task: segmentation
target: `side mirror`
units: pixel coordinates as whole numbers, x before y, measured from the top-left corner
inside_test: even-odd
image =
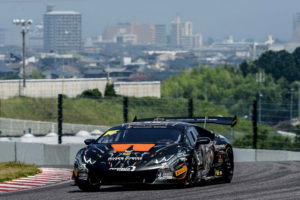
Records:
[[[87,139],[83,141],[85,142],[84,143],[87,145],[93,144],[97,141],[94,139]]]
[[[198,148],[200,145],[205,144],[209,144],[211,141],[211,139],[207,137],[199,137],[196,142],[196,147]]]

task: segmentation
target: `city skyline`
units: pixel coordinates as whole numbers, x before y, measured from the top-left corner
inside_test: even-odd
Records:
[[[252,38],[256,40],[263,40],[270,34],[277,38],[288,41],[292,39],[293,14],[298,12],[300,7],[300,2],[293,0],[288,1],[289,3],[284,2],[267,0],[263,2],[258,0],[241,2],[234,0],[229,0],[225,2],[218,0],[211,2],[207,2],[199,0],[190,0],[186,3],[176,0],[167,0],[162,3],[156,0],[149,2],[142,2],[135,0],[124,1],[116,0],[108,2],[102,2],[94,0],[88,0],[84,2],[76,0],[71,1],[67,0],[60,1],[56,0],[26,0],[22,1],[18,0],[0,0],[0,28],[6,29],[6,43],[19,43],[18,38],[18,29],[11,24],[12,18],[28,18],[33,19],[35,24],[42,22],[42,18],[47,5],[56,5],[57,10],[66,11],[74,11],[82,13],[82,22],[83,38],[100,35],[108,24],[115,24],[119,22],[137,22],[143,24],[167,24],[167,34],[170,29],[170,23],[178,13],[183,21],[191,21],[193,24],[193,30],[194,34],[201,33],[204,38],[212,37],[220,39],[232,34],[238,40],[245,38]]]

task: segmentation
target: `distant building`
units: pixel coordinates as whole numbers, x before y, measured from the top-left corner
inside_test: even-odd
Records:
[[[296,13],[293,16],[293,35],[292,40],[295,42],[300,42],[300,12]]]
[[[47,11],[44,15],[44,50],[47,52],[79,52],[81,49],[81,39],[82,35],[81,20],[81,14],[77,12],[71,11],[54,11],[52,7],[47,7]]]
[[[155,26],[152,24],[140,24],[136,23],[134,24],[133,25],[133,31],[137,36],[137,43],[140,44],[154,44],[155,42]]]
[[[182,24],[182,35],[185,36],[192,36],[193,34],[193,27],[192,22],[188,21],[183,23]]]
[[[165,45],[167,43],[166,30],[166,25],[161,24],[157,24],[156,26],[155,24],[155,44],[160,45]]]
[[[184,22],[181,22],[181,20],[179,16],[176,16],[175,21],[174,19],[171,23],[170,40],[170,45],[176,47],[182,47],[186,49],[190,49],[193,48],[193,39],[194,41],[193,32],[193,27],[192,22],[188,21]]]
[[[0,28],[0,46],[3,46],[5,42],[5,30]]]
[[[29,39],[28,37],[30,44],[30,46],[35,47],[37,47],[42,48],[43,46],[43,24],[39,23],[41,24],[37,24],[31,27],[30,26]]]
[[[137,44],[137,35],[133,34],[125,34],[117,36],[117,43],[124,44]]]
[[[116,42],[118,36],[125,34],[133,34],[132,28],[132,24],[130,23],[119,23],[115,25],[110,25],[106,27],[103,33],[103,40],[107,42]]]
[[[107,42],[120,42],[119,40],[117,41],[117,40],[121,35],[121,39],[123,35],[136,35],[136,44],[154,44],[155,42],[155,27],[153,24],[149,24],[129,23],[120,23],[116,25],[110,25],[106,27],[103,33],[103,40]]]
[[[170,44],[173,46],[180,46],[180,42],[181,38],[182,28],[180,18],[179,16],[176,16],[175,20],[171,21],[171,25],[170,38]]]
[[[203,38],[201,34],[196,34],[195,36],[194,34],[193,47],[193,48],[198,49],[202,47],[203,45]]]

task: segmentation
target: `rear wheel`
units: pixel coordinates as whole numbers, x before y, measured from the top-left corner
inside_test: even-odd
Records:
[[[224,159],[223,174],[223,178],[226,183],[230,183],[232,179],[233,175],[234,165],[233,156],[233,152],[231,147],[227,147],[226,149],[226,153]]]
[[[95,191],[99,191],[101,184],[99,183],[92,183],[90,179],[89,179],[85,181],[83,180],[79,180],[78,179],[77,184],[80,190],[88,192]]]

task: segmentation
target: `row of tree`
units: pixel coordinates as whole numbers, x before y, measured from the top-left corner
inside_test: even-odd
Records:
[[[91,89],[83,91],[80,95],[77,96],[80,98],[102,98],[102,93],[98,90],[100,89],[94,88],[96,89]],[[114,89],[114,84],[112,83],[107,83],[105,89],[104,93],[104,97],[116,97],[117,95]]]
[[[285,50],[277,51],[267,51],[260,56],[257,60],[253,61],[248,61],[250,62],[245,61],[239,66],[245,78],[249,73],[254,74],[263,71],[266,73],[271,74],[276,81],[282,78],[286,79],[290,83],[294,82],[299,80],[300,76],[300,46],[290,53]]]

